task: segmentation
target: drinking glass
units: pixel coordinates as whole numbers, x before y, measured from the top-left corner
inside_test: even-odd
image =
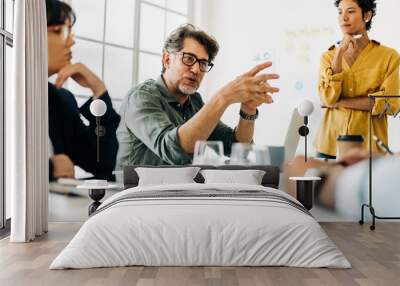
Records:
[[[232,146],[231,154],[229,164],[234,165],[248,165],[253,163],[251,162],[255,159],[251,157],[255,154],[251,154],[252,149],[252,145],[251,144],[243,143],[234,143]]]
[[[232,148],[230,160],[230,164],[235,165],[270,165],[271,162],[270,157],[269,150],[268,146],[262,146],[254,145],[246,143],[233,143]]]
[[[269,147],[265,145],[253,145],[253,150],[255,159],[254,164],[259,165],[269,165],[271,164],[271,160],[270,156]]]
[[[224,156],[223,145],[221,141],[196,141],[195,148],[193,156],[193,165],[219,165],[224,164]]]

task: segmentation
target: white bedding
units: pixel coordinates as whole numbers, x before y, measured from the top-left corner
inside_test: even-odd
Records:
[[[134,265],[157,266],[203,266],[207,265],[222,266],[283,266],[349,268],[350,264],[312,216],[282,201],[266,200],[261,198],[227,197],[186,197],[138,199],[128,200],[113,204],[113,201],[130,194],[136,195],[146,194],[136,192],[178,190],[199,191],[208,192],[203,189],[217,189],[221,191],[258,190],[285,197],[294,202],[298,202],[285,193],[275,189],[252,185],[224,184],[179,184],[181,185],[149,186],[131,188],[112,196],[99,207],[104,209],[88,219],[68,245],[51,264],[50,269],[108,267]]]

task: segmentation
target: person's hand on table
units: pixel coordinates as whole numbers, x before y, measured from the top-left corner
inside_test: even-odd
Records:
[[[74,165],[70,158],[67,155],[63,154],[56,154],[58,155],[54,155],[50,158],[52,162],[53,166],[53,177],[58,178],[74,178]]]

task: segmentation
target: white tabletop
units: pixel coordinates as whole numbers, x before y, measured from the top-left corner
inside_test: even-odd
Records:
[[[318,181],[322,179],[320,177],[304,176],[302,177],[290,177],[289,179],[293,181]]]
[[[95,185],[85,184],[81,184],[83,185],[79,185],[75,188],[80,189],[86,189],[90,190],[99,189],[110,189],[117,188],[118,186],[114,184],[109,184],[101,186],[102,185]]]

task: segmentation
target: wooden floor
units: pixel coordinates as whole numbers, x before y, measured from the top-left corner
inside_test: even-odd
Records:
[[[379,221],[375,232],[369,230],[368,225],[360,226],[355,223],[321,223],[326,232],[344,253],[352,264],[353,268],[348,270],[328,269],[310,269],[279,267],[135,267],[109,268],[82,270],[48,270],[49,264],[79,229],[82,223],[51,223],[49,233],[36,241],[28,244],[10,244],[7,238],[0,241],[0,285],[4,286],[31,285],[66,285],[70,286],[81,285],[165,285],[169,286],[188,285],[304,285],[382,285],[386,286],[395,285],[400,285],[400,223]]]

